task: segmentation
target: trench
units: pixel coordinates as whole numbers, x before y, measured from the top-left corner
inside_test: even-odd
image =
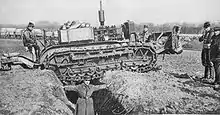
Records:
[[[112,111],[115,110],[116,107],[121,109],[117,110],[119,113],[124,114],[126,113],[126,111],[122,104],[119,102],[121,101],[116,98],[116,97],[112,95],[112,92],[106,89],[101,89],[93,92],[91,97],[93,100],[93,105],[95,114],[93,115],[116,115],[116,113]],[[72,91],[65,91],[67,97],[69,101],[73,103],[74,104],[76,104],[78,99],[80,98],[78,92]]]
[[[99,107],[95,104],[96,103],[99,101],[100,102],[101,101],[101,103],[103,103],[105,102],[100,100],[100,99],[96,98],[94,99],[93,97],[93,101],[94,101],[93,105],[95,113],[97,114],[98,112],[98,115],[115,115],[109,110],[105,111],[107,110],[100,110],[100,104],[99,105],[98,103]],[[66,95],[69,101],[70,101],[75,104],[76,104],[79,97],[77,92],[73,91],[66,91]],[[72,112],[74,112],[73,110]]]

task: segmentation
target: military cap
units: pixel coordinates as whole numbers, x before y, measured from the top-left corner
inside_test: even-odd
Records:
[[[31,21],[28,23],[28,26],[35,26],[35,22]]]
[[[206,28],[210,27],[211,26],[210,22],[205,22],[203,27]]]
[[[144,25],[144,28],[148,28],[148,26],[146,25]]]

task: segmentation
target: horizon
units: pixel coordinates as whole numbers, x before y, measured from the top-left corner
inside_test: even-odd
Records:
[[[216,15],[220,13],[220,7],[218,7],[220,0],[158,0],[103,0],[103,8],[105,12],[105,25],[111,25],[113,24],[117,25],[122,23],[127,20],[131,20],[138,24],[143,23],[163,24],[166,23],[188,23],[197,24],[203,23],[206,21],[215,22],[220,22],[220,15]],[[99,25],[98,19],[99,1],[101,0],[61,0],[12,0],[0,0],[0,14],[3,18],[0,18],[0,24],[4,24],[25,25],[30,21],[38,22],[41,21],[48,21],[52,23],[56,22],[62,24],[69,20],[81,20],[90,23],[95,26]]]
[[[172,22],[158,23],[146,22],[142,22],[138,23],[134,22],[135,24],[140,25],[147,25],[151,24],[149,25],[153,24],[153,26],[160,26],[168,24],[175,25],[190,25],[199,26],[203,25],[204,22],[194,22],[196,23],[190,22]],[[61,26],[62,24],[63,23],[55,22],[51,22],[46,20],[43,20],[35,22],[36,26],[47,26],[44,24],[55,25]],[[26,27],[28,23],[24,24],[1,24],[0,22],[0,26],[5,27],[12,26],[16,26],[20,27],[18,26]],[[215,24],[220,25],[220,21],[214,21],[210,23]],[[116,25],[121,25],[119,24],[113,24]],[[91,25],[94,26],[98,26],[96,25]],[[121,24],[124,23],[123,21]],[[40,23],[43,22],[45,23]],[[106,26],[108,26],[107,24]]]

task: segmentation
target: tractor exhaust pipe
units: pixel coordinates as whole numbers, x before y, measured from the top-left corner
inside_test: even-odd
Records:
[[[99,17],[100,26],[104,26],[105,18],[104,14],[104,10],[102,8],[102,0],[100,0],[100,10],[98,11]]]

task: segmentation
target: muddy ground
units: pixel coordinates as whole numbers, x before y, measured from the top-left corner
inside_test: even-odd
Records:
[[[199,77],[203,76],[203,68],[200,62],[200,52],[196,51],[184,51],[184,53],[180,55],[168,55],[163,62],[160,58],[158,63],[163,65],[163,69],[159,71],[152,71],[148,73],[140,74],[123,71],[108,72],[106,77],[103,81],[107,83],[113,83],[113,86],[109,88],[113,92],[120,93],[118,94],[128,95],[128,99],[123,102],[124,106],[129,103],[130,105],[135,107],[133,111],[141,113],[188,113],[202,114],[203,113],[220,113],[220,91],[214,90],[211,86],[194,81],[192,78]]]
[[[126,108],[130,108],[133,107],[132,111],[128,114],[134,115],[136,114],[143,115],[141,114],[158,113],[195,113],[199,114],[204,113],[213,113],[220,114],[220,91],[213,90],[212,87],[193,81],[192,77],[202,77],[204,68],[201,64],[199,51],[185,51],[180,55],[167,55],[163,61],[160,56],[157,63],[162,65],[163,69],[159,71],[152,71],[148,73],[135,73],[123,71],[106,72],[106,77],[101,81],[111,85],[108,90],[112,91],[113,95],[122,94],[127,97],[120,103]],[[55,86],[58,86],[62,84],[53,76],[55,76],[53,72],[44,70],[25,70],[18,66],[15,66],[12,71],[0,71],[0,114],[7,115],[11,114],[14,115],[39,115],[43,114],[48,115],[69,115],[73,113],[58,97],[64,95],[57,91]]]
[[[68,115],[72,114],[72,111],[61,101],[59,97],[64,95],[59,92],[56,86],[60,86],[62,85],[56,77],[53,77],[56,75],[51,71],[43,70],[25,70],[17,66],[13,71],[1,72],[0,73],[0,114],[7,115],[43,115],[41,114],[48,115],[53,115],[57,114],[64,115]]]

